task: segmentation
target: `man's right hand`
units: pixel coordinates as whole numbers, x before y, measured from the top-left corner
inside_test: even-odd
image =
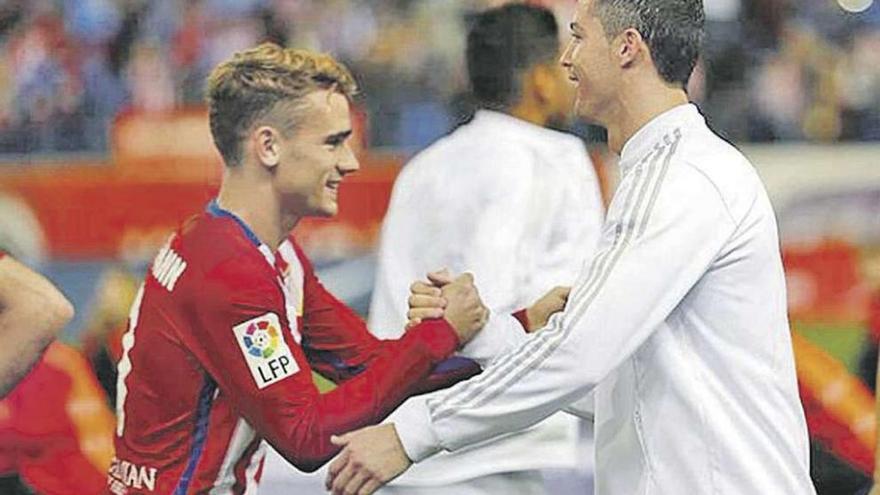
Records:
[[[410,287],[410,295],[408,299],[408,308],[407,316],[408,322],[406,326],[407,330],[425,319],[438,318],[443,318],[447,301],[442,296],[442,287],[453,282],[454,278],[447,269],[427,273],[428,282],[422,281],[416,281]]]
[[[565,308],[571,288],[559,286],[552,289],[526,310],[527,317],[529,324],[528,333],[534,332],[544,327],[548,323],[550,316],[557,312],[561,311]]]
[[[474,336],[485,324],[489,315],[488,309],[484,306],[476,288],[471,274],[465,273],[454,279],[447,271],[428,273],[430,283],[422,282],[415,282],[411,287],[411,294],[408,301],[409,305],[407,329],[426,319],[443,317],[448,321],[458,335],[462,346],[471,340]]]

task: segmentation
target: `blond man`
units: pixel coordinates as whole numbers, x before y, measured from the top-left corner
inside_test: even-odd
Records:
[[[455,373],[432,378],[431,370],[473,336],[487,315],[469,276],[461,276],[445,290],[445,317],[419,323],[398,340],[381,341],[371,336],[360,319],[322,287],[305,255],[288,233],[305,216],[333,216],[337,211],[337,190],[344,177],[359,168],[348,142],[351,131],[349,103],[357,88],[348,70],[328,56],[265,44],[235,55],[213,71],[207,84],[211,133],[226,166],[220,193],[200,214],[186,222],[161,249],[135,299],[118,369],[116,455],[108,476],[107,493],[253,493],[259,480],[267,442],[297,468],[308,471],[318,468],[339,450],[330,441],[331,435],[378,422],[409,395],[461,377]],[[334,391],[320,395],[313,381],[312,369],[339,383]]]

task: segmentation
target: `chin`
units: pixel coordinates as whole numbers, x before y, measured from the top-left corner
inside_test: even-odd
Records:
[[[338,211],[338,205],[334,203],[335,204],[328,204],[322,205],[314,210],[315,211],[314,216],[326,218],[333,217],[337,215]]]

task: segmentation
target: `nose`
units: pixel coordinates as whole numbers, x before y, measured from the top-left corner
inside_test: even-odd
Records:
[[[342,176],[359,170],[360,166],[359,162],[355,154],[349,145],[346,142],[344,153],[344,155],[337,165],[337,169]]]
[[[569,40],[571,41],[567,42],[560,58],[560,63],[564,68],[569,69],[572,67],[572,54],[574,47],[573,40]]]

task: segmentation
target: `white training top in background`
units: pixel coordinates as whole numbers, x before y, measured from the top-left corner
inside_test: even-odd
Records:
[[[582,142],[576,137],[543,128],[501,113],[482,110],[471,121],[417,155],[402,170],[396,182],[382,230],[376,281],[368,326],[380,338],[396,338],[404,332],[410,283],[431,271],[446,267],[455,274],[471,271],[484,302],[496,314],[505,314],[528,306],[556,285],[571,285],[587,260],[595,254],[604,214],[597,177]],[[403,485],[432,485],[456,482],[495,473],[558,467],[569,468],[593,463],[578,459],[577,422],[561,413],[530,430],[451,454],[443,454],[415,466],[394,482]],[[492,325],[476,337],[463,353],[484,363],[527,339],[522,327],[508,328]]]

